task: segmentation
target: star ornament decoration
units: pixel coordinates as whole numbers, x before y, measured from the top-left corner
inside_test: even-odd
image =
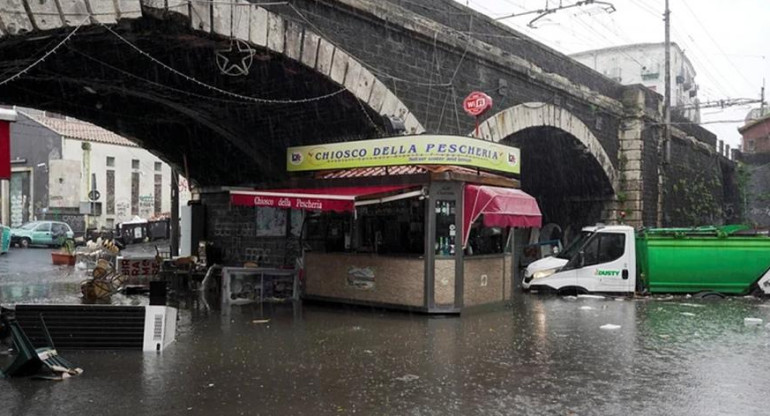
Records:
[[[249,70],[252,64],[254,56],[256,52],[248,43],[238,39],[233,39],[230,43],[228,47],[224,49],[215,50],[216,63],[221,73],[230,76],[244,76],[249,74]]]

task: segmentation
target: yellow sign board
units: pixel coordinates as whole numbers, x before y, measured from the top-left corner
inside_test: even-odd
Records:
[[[405,165],[457,165],[516,174],[520,174],[520,149],[483,140],[459,136],[431,135],[417,135],[380,139],[291,147],[287,150],[287,170],[291,172]]]

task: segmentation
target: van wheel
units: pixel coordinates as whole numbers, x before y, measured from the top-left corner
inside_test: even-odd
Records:
[[[574,296],[582,294],[587,294],[588,292],[587,290],[581,287],[566,287],[557,291],[557,295],[560,296]]]
[[[693,297],[697,299],[712,300],[722,299],[726,296],[722,294],[717,292],[710,292],[706,291],[708,292],[702,292],[696,293]]]
[[[31,240],[28,238],[22,238],[19,243],[20,247],[25,248],[31,247],[30,246],[31,244]]]

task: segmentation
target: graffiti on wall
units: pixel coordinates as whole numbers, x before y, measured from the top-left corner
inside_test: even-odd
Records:
[[[123,200],[116,203],[116,216],[119,218],[125,218],[129,216],[130,212],[130,203],[124,200]]]
[[[153,216],[154,206],[155,203],[153,195],[140,195],[139,198],[139,216],[143,218],[148,218]]]

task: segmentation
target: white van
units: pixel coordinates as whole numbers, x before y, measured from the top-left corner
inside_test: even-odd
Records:
[[[523,290],[528,290],[534,277],[542,278],[553,274],[563,267],[580,249],[586,241],[600,227],[596,226],[589,226],[581,229],[580,233],[566,248],[556,255],[546,257],[531,263],[525,268],[522,286]]]

